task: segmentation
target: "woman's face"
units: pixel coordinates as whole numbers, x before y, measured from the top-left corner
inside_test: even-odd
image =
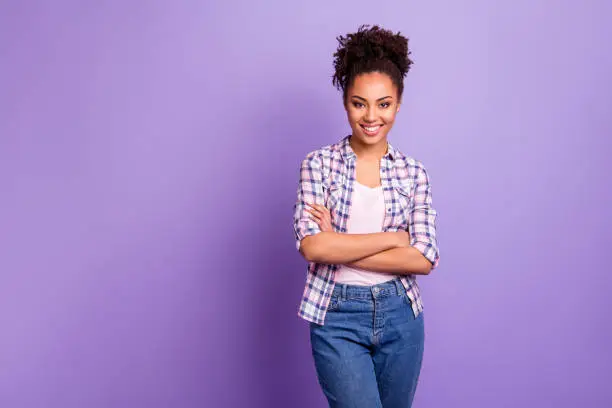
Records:
[[[397,89],[390,77],[386,74],[375,72],[360,75],[355,78],[352,85],[348,90],[345,107],[347,112],[348,120],[352,129],[352,134],[358,143],[368,145],[387,144],[387,135],[394,123],[395,118],[400,106],[397,93]]]

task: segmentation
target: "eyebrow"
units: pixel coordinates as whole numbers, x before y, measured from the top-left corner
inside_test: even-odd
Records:
[[[356,98],[367,102],[368,101],[364,98],[356,95],[353,95],[352,98]],[[388,98],[392,98],[392,96],[387,96],[377,99],[377,101],[381,101]]]

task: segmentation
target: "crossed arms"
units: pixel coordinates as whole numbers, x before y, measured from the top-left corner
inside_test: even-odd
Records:
[[[300,184],[294,219],[294,228],[296,235],[298,248],[303,257],[310,262],[333,264],[343,264],[371,271],[402,274],[429,274],[437,264],[439,256],[435,236],[435,222],[436,212],[431,206],[431,194],[427,174],[422,167],[417,178],[414,207],[409,215],[409,231],[385,232],[362,234],[338,233],[331,228],[329,211],[324,207],[320,162],[316,157],[308,157],[301,163]]]

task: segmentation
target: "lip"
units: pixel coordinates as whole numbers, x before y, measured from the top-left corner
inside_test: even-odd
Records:
[[[371,137],[374,137],[378,135],[381,129],[384,125],[380,124],[374,125],[368,125],[367,127],[377,127],[376,131],[372,132],[371,132],[367,130],[366,129],[366,125],[362,124],[360,124],[360,126],[364,134]]]

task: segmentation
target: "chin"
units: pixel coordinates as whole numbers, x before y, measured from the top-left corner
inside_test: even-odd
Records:
[[[384,138],[384,136],[382,137],[378,137],[374,138],[370,137],[362,137],[361,140],[366,144],[371,145],[375,145],[381,142]]]
[[[371,136],[367,135],[360,131],[362,129],[358,129],[357,131],[352,134],[356,135],[360,142],[364,144],[370,145],[374,145],[379,143],[383,140],[385,139],[386,135],[387,132],[382,132],[379,134],[375,136]]]

